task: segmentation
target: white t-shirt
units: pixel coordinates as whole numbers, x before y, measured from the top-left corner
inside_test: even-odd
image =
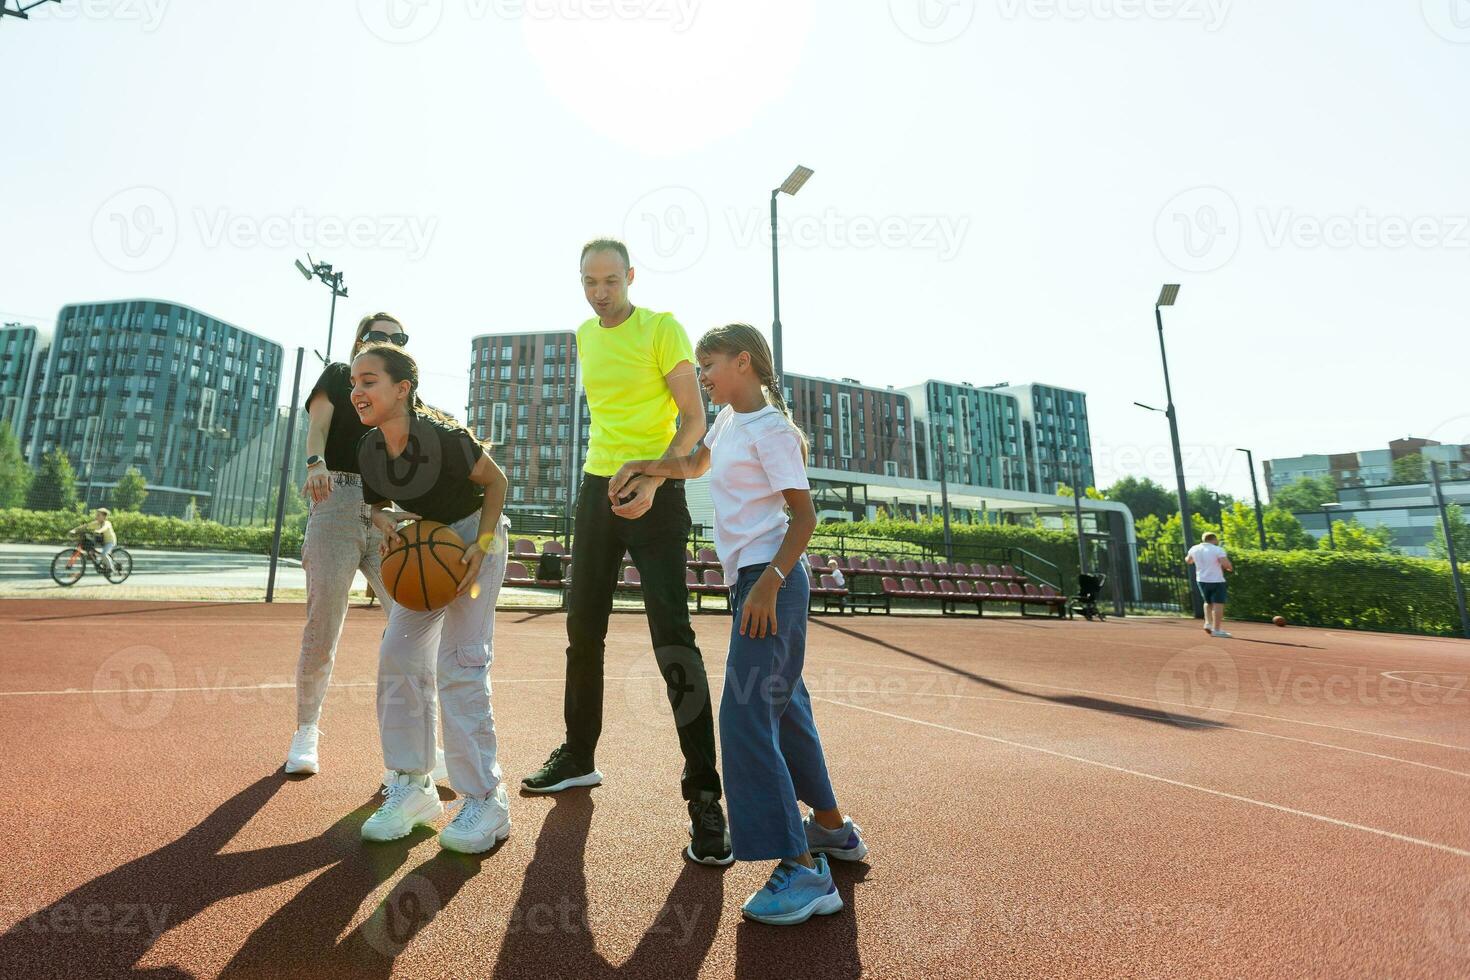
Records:
[[[1192,547],[1187,554],[1193,558],[1196,569],[1196,581],[1204,583],[1216,583],[1225,581],[1225,576],[1221,562],[1227,557],[1225,550],[1217,545],[1203,542]]]
[[[809,489],[799,437],[784,415],[771,406],[752,413],[737,413],[727,405],[719,413],[704,440],[711,453],[710,492],[715,514],[714,541],[726,582],[733,584],[740,568],[773,560],[785,536],[789,520],[784,508],[783,489]]]

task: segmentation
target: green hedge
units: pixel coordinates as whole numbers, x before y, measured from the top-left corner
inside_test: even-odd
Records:
[[[1447,561],[1392,555],[1316,551],[1268,552],[1238,550],[1230,556],[1236,572],[1229,577],[1229,617],[1269,622],[1276,614],[1297,625],[1460,636],[1460,626],[1454,589]]]
[[[194,521],[129,512],[114,512],[111,518],[121,546],[132,548],[153,548],[179,550],[215,550],[270,554],[272,526],[229,526],[202,520]],[[71,511],[35,511],[14,508],[0,510],[0,541],[44,544],[65,544],[71,541],[68,530],[87,520],[87,514]],[[288,518],[282,532],[281,555],[299,558],[305,521],[305,514]]]

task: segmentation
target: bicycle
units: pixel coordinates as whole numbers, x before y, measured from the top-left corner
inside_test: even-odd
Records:
[[[84,535],[75,546],[58,552],[51,562],[51,576],[60,586],[71,586],[80,580],[89,563],[110,583],[119,584],[130,576],[132,569],[131,554],[119,546],[111,552],[111,568],[108,567],[96,542]]]

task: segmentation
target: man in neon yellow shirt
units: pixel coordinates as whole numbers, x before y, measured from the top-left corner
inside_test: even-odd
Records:
[[[541,769],[522,780],[527,791],[546,793],[601,783],[602,775],[595,767],[595,752],[602,726],[604,644],[622,557],[626,549],[637,568],[655,655],[665,681],[685,762],[681,787],[690,815],[690,839],[685,856],[704,864],[729,864],[733,859],[723,812],[708,681],[689,619],[685,551],[691,524],[681,480],[636,476],[618,502],[609,499],[608,480],[630,459],[689,456],[706,432],[705,412],[688,335],[673,316],[632,306],[627,295],[635,274],[623,243],[600,238],[583,247],[580,266],[584,293],[595,314],[578,328],[578,354],[591,420],[586,462],[576,504],[572,557],[575,571],[570,589],[565,701],[566,738]]]

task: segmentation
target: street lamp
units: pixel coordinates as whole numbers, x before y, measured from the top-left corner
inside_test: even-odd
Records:
[[[307,258],[310,267],[299,260],[295,260],[295,267],[308,282],[315,276],[330,288],[332,294],[328,336],[324,355],[318,354],[323,363],[330,363],[330,354],[334,325],[336,300],[339,296],[345,298],[349,294],[343,283],[344,273],[339,270],[334,272],[332,264],[324,262],[314,262],[308,253]]]
[[[773,278],[773,308],[774,312],[772,340],[775,373],[779,384],[784,383],[782,330],[779,312],[779,288],[777,208],[777,197],[782,192],[793,196],[802,188],[814,171],[799,164],[780,186],[771,191],[770,202],[772,262]]]
[[[1263,513],[1254,469],[1253,454],[1250,449],[1239,448],[1236,450],[1245,453],[1247,457],[1253,495],[1255,515],[1258,531],[1261,551],[1267,550],[1267,541],[1263,518]]]
[[[1341,502],[1325,502],[1321,505],[1323,515],[1326,521],[1327,529],[1327,535],[1329,543],[1329,550],[1335,551],[1335,538],[1333,528],[1332,514],[1342,507]]]
[[[19,19],[29,19],[28,10],[41,5],[49,0],[15,0],[15,8],[11,8],[8,0],[0,0],[0,22],[7,16],[15,17]],[[59,4],[60,0],[56,0]]]
[[[1163,329],[1161,308],[1175,305],[1180,286],[1176,284],[1164,284],[1155,304],[1155,314],[1166,393],[1166,408],[1164,413],[1169,422],[1180,509],[1182,535],[1186,552],[1193,547],[1193,530],[1184,473],[1176,410],[1172,398],[1172,389],[1169,375]],[[1186,565],[1195,618],[1203,618],[1203,608],[1201,599],[1195,586],[1194,565]]]

